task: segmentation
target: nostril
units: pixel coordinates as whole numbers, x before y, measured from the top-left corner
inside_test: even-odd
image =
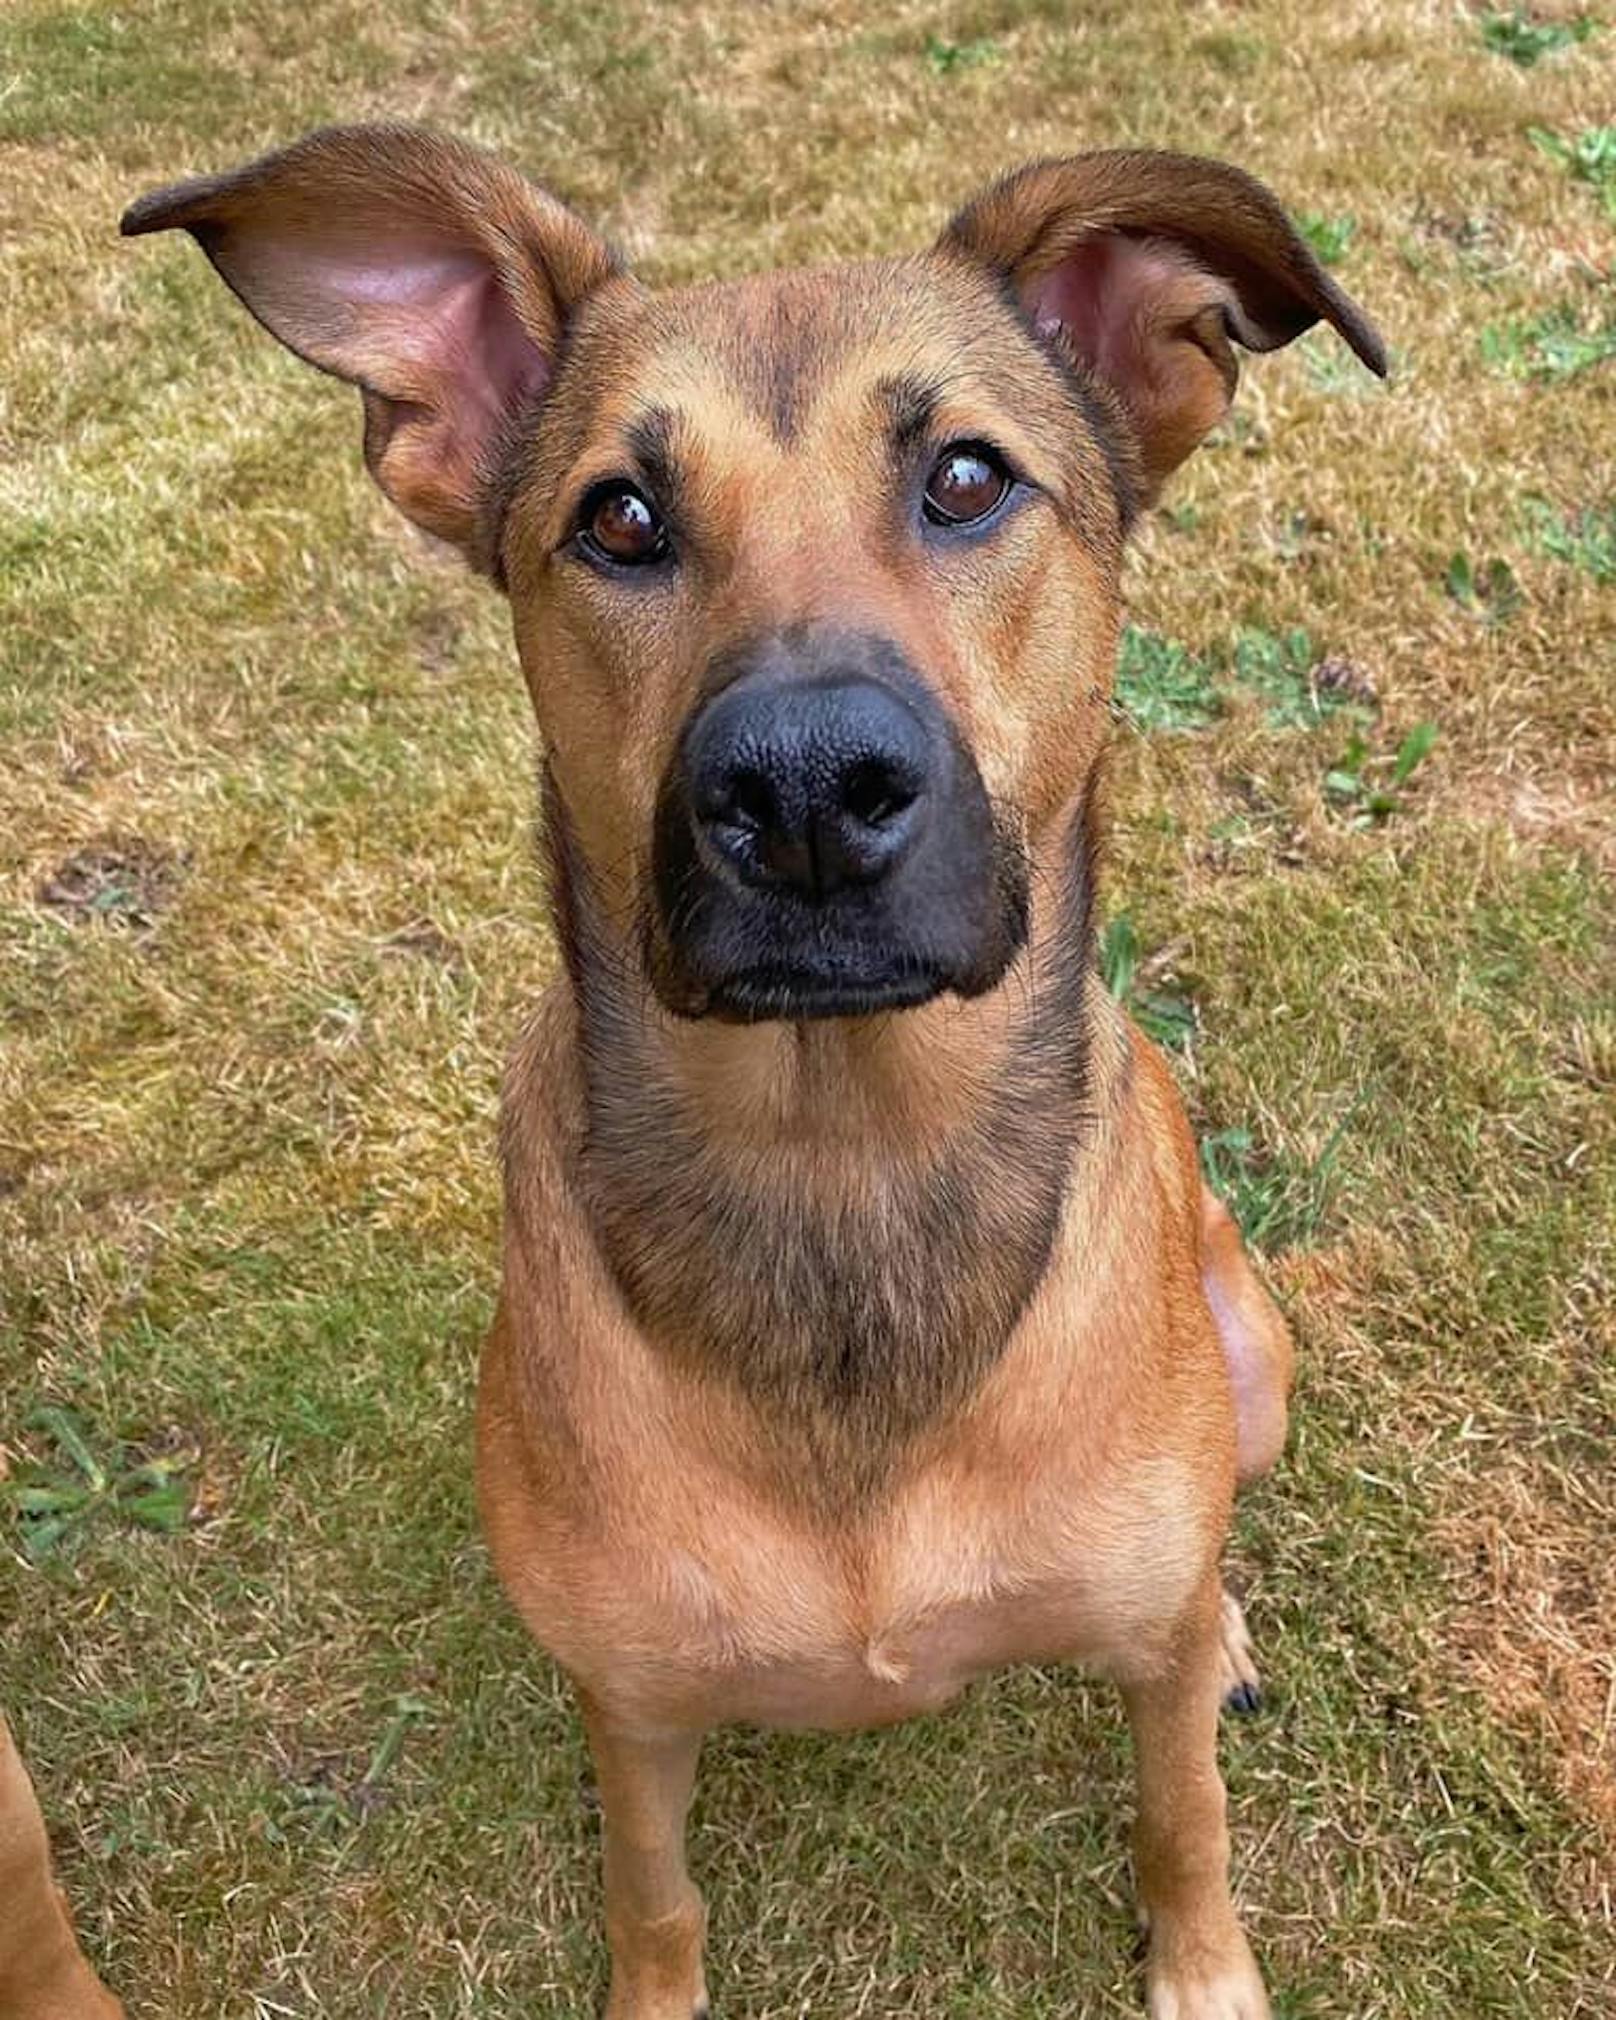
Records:
[[[880,827],[895,818],[913,804],[917,794],[914,788],[898,775],[889,764],[872,758],[854,765],[843,780],[842,799],[844,810],[865,826]]]
[[[757,831],[765,831],[775,824],[778,814],[776,797],[768,782],[759,772],[743,771],[735,776],[730,785],[722,817],[736,825]]]

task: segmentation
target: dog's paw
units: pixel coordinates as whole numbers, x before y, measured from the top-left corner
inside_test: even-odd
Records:
[[[1254,1714],[1263,1705],[1261,1683],[1255,1663],[1253,1647],[1240,1603],[1226,1588],[1222,1595],[1220,1646],[1220,1675],[1222,1700],[1226,1708],[1242,1715]]]
[[[620,1998],[614,1993],[606,2011],[606,2020],[711,2020],[711,2009],[705,1994],[693,2006],[678,1996],[671,2000],[659,1995]]]
[[[1243,1936],[1237,1934],[1215,1959],[1205,1957],[1152,1960],[1147,1972],[1147,2003],[1150,2020],[1270,2020],[1270,2008],[1258,1969]]]

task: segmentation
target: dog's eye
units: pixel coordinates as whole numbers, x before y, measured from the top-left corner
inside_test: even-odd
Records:
[[[595,557],[623,566],[637,566],[660,560],[668,550],[667,531],[653,506],[640,492],[626,482],[614,481],[596,487],[586,497],[579,515],[579,543]]]
[[[1000,504],[1011,487],[1011,476],[996,452],[980,443],[955,443],[944,450],[932,468],[925,487],[924,509],[931,522],[942,525],[964,525],[983,519]]]

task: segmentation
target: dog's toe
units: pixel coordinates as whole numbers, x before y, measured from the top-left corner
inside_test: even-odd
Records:
[[[1240,1715],[1252,1715],[1261,1708],[1263,1700],[1260,1678],[1256,1667],[1253,1648],[1240,1603],[1226,1588],[1222,1597],[1220,1656],[1223,1704]]]

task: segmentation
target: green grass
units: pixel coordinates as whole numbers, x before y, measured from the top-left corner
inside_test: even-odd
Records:
[[[1076,9],[1039,0],[786,7],[543,9],[315,0],[292,29],[264,0],[27,0],[0,15],[0,354],[0,1436],[10,1537],[0,1564],[0,1696],[30,1758],[87,1945],[138,2016],[438,2020],[589,2013],[603,1990],[594,1809],[569,1697],[495,1591],[469,1487],[471,1385],[497,1272],[496,1095],[501,1059],[554,960],[531,856],[532,736],[498,601],[401,529],[364,480],[352,397],[286,359],[238,312],[190,246],[116,240],[128,196],[338,117],[426,117],[501,148],[599,219],[654,280],[921,245],[956,198],[1022,156],[1153,141],[1230,155],[1275,184],[1399,349],[1384,392],[1323,340],[1248,365],[1235,418],[1173,484],[1129,574],[1104,950],[1112,982],[1167,1038],[1208,1157],[1298,1327],[1302,1374],[1292,1448],[1242,1508],[1234,1549],[1270,1683],[1271,1711],[1225,1735],[1241,1900],[1286,2020],[1603,2020],[1612,2003],[1612,1439],[1616,1434],[1616,645],[1609,485],[1610,365],[1581,355],[1616,255],[1604,140],[1616,89],[1610,25],[1526,68],[1464,12],[1263,1],[1230,20],[1158,1]],[[1126,1863],[1127,1748],[1108,1692],[1056,1669],[1004,1676],[939,1719],[855,1740],[719,1735],[707,1753],[692,1842],[713,1909],[712,1982],[726,2020],[865,2013],[896,2020],[1084,2020],[1139,2010]],[[1397,782],[1398,754],[1430,723],[1436,748]]]
[[[1222,707],[1212,667],[1181,644],[1129,625],[1123,633],[1114,694],[1123,717],[1142,731],[1180,731],[1205,729]]]
[[[1328,267],[1339,265],[1349,250],[1357,228],[1357,220],[1351,216],[1336,216],[1315,212],[1304,212],[1297,215],[1296,221],[1304,237],[1321,262]]]
[[[1532,68],[1545,57],[1577,46],[1595,32],[1596,25],[1589,17],[1580,15],[1564,19],[1536,19],[1524,8],[1518,6],[1509,11],[1490,11],[1482,15],[1478,25],[1482,45],[1493,53],[1505,57],[1522,68]]]
[[[1531,539],[1539,551],[1607,586],[1616,581],[1616,503],[1566,513],[1558,512],[1542,501],[1531,501]]]
[[[1616,359],[1616,318],[1609,318],[1600,326],[1586,327],[1574,308],[1562,304],[1535,318],[1482,329],[1480,351],[1487,364],[1510,375],[1544,383],[1555,383]]]
[[[1532,129],[1531,137],[1542,151],[1560,164],[1574,180],[1589,185],[1596,193],[1607,216],[1616,219],[1616,126],[1605,125],[1588,129],[1569,137],[1541,129]]]

